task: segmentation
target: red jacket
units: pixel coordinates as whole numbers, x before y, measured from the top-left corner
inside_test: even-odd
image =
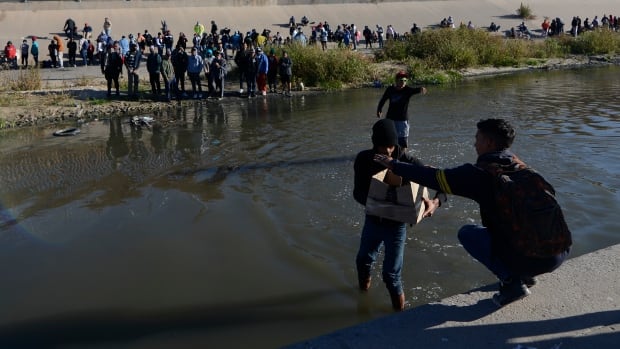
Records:
[[[5,48],[5,54],[8,60],[9,59],[15,59],[17,56],[16,50],[15,46],[11,44],[7,44],[7,45]]]

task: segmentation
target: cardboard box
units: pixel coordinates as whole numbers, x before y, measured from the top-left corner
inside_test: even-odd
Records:
[[[405,223],[416,224],[422,220],[424,211],[424,205],[422,197],[428,198],[428,189],[416,183],[412,182],[402,185],[402,179],[386,169],[374,175],[371,181],[366,206],[366,214],[373,215]]]

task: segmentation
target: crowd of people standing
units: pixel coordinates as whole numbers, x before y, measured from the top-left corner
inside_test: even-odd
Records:
[[[97,39],[98,46],[103,48],[92,59],[101,63],[101,69],[108,81],[108,96],[112,96],[111,85],[117,86],[118,75],[123,74],[116,60],[108,57],[119,55],[127,71],[128,85],[128,94],[130,98],[137,98],[140,78],[141,62],[145,61],[151,95],[157,100],[163,97],[166,101],[188,99],[204,99],[208,98],[221,99],[225,96],[225,84],[229,69],[229,60],[233,60],[237,66],[239,74],[239,95],[252,98],[259,94],[263,94],[280,92],[290,97],[291,90],[292,62],[284,49],[280,58],[273,46],[267,55],[262,49],[268,43],[282,47],[282,43],[277,41],[282,37],[271,38],[270,33],[265,31],[259,34],[255,29],[244,35],[239,31],[232,32],[227,28],[219,30],[215,21],[211,21],[211,26],[208,32],[203,24],[196,22],[191,40],[181,31],[176,39],[166,23],[162,21],[161,31],[152,36],[147,29],[142,33],[122,35],[120,40],[113,40],[109,28],[101,32]],[[283,87],[278,89],[278,75]],[[84,65],[91,63],[86,57]],[[189,83],[186,89],[186,77]],[[207,86],[203,89],[204,81]]]
[[[165,21],[161,21],[162,29],[154,36],[147,29],[134,35],[130,33],[117,39],[113,36],[111,20],[105,17],[100,33],[93,37],[93,28],[86,22],[80,36],[74,19],[67,19],[64,29],[65,39],[58,34],[53,35],[47,47],[49,59],[43,60],[42,67],[49,68],[100,66],[107,83],[107,96],[120,95],[119,79],[126,70],[128,85],[127,95],[131,98],[138,98],[142,66],[146,66],[151,95],[155,99],[175,100],[190,99],[223,98],[230,61],[234,61],[237,66],[240,78],[239,85],[239,94],[251,98],[260,95],[279,92],[287,96],[291,96],[292,61],[284,49],[287,43],[278,32],[274,37],[267,29],[260,33],[253,29],[245,34],[225,28],[220,30],[213,20],[208,32],[200,22],[195,23],[193,37],[188,37],[182,32],[175,38]],[[35,66],[39,66],[39,46],[37,37],[32,36],[30,46],[25,38],[21,49],[22,67],[27,67],[29,55],[33,57]],[[10,41],[4,51],[17,69],[17,55],[15,47]],[[267,53],[262,49],[270,46],[271,50]],[[186,89],[186,78],[192,86]],[[203,91],[204,81],[207,86]],[[282,53],[277,55],[276,49]]]
[[[287,95],[291,93],[293,64],[285,49],[289,43],[320,45],[326,51],[328,42],[336,43],[338,47],[356,50],[364,39],[365,48],[382,48],[385,41],[419,33],[421,29],[414,23],[410,32],[399,33],[391,24],[384,29],[379,23],[372,29],[367,25],[362,29],[353,24],[342,24],[333,29],[326,20],[315,25],[307,19],[297,24],[292,16],[290,23],[290,37],[284,38],[279,31],[273,34],[267,28],[260,32],[254,29],[245,33],[227,28],[219,29],[214,19],[208,28],[198,21],[194,26],[192,36],[180,31],[176,39],[165,20],[161,21],[161,30],[152,35],[147,28],[142,32],[120,35],[120,39],[114,39],[111,20],[107,17],[103,21],[100,33],[93,37],[94,30],[89,23],[85,23],[79,36],[77,23],[71,18],[66,20],[63,29],[66,39],[54,34],[47,46],[47,59],[42,61],[43,68],[56,68],[99,65],[108,82],[117,85],[116,74],[109,72],[118,70],[116,60],[110,60],[108,56],[118,54],[126,71],[130,87],[127,92],[130,97],[136,97],[140,80],[140,61],[145,60],[152,95],[156,98],[162,97],[162,87],[165,100],[189,98],[222,98],[230,60],[234,61],[239,73],[239,94],[250,98],[277,92]],[[34,62],[34,66],[39,66],[40,47],[37,36],[30,36],[31,43],[24,39],[20,49],[16,48],[9,40],[4,50],[5,58],[14,69],[21,53],[21,67],[28,67],[29,56]],[[582,22],[579,16],[573,17],[571,24],[571,34],[576,35],[584,31],[600,28],[619,29],[620,22],[616,16],[604,15],[600,19],[596,15],[591,22],[588,17]],[[564,34],[564,22],[559,17],[552,20],[545,18],[542,24],[543,36]],[[455,21],[451,16],[441,21],[441,27],[455,28]],[[307,38],[303,30],[305,26],[311,26],[311,36]],[[191,91],[185,87],[186,77],[191,84]],[[523,22],[518,31],[528,31]],[[163,64],[173,69],[163,70]],[[207,86],[204,92],[202,88],[204,80]],[[517,37],[517,31],[513,29],[513,35]],[[108,87],[108,96],[113,92]],[[68,59],[65,63],[65,51]],[[122,68],[118,76],[122,76]]]

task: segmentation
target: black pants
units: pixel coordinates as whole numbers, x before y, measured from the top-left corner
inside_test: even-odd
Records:
[[[116,95],[120,95],[119,88],[119,77],[120,73],[118,72],[107,72],[106,71],[105,76],[107,83],[107,92],[108,96],[112,94],[111,93],[112,84],[114,84]]]
[[[201,84],[200,73],[188,73],[192,86],[192,91],[194,94],[198,93],[202,93],[202,88]]]
[[[158,73],[149,73],[149,79],[151,87],[151,90],[152,94],[157,95],[161,94],[160,72],[156,72]]]
[[[182,93],[186,92],[185,91],[185,79],[186,71],[182,70],[175,70],[174,73],[175,73],[176,81],[176,88]],[[179,82],[180,84],[180,91],[179,88]]]

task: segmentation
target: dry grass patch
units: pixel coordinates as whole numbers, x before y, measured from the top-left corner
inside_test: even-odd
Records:
[[[41,89],[42,84],[40,70],[36,68],[32,69],[24,69],[3,71],[0,75],[0,91],[28,91]]]

